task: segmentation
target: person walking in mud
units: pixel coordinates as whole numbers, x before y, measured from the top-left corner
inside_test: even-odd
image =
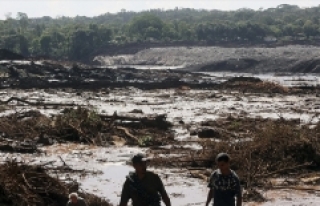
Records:
[[[166,206],[171,206],[170,198],[169,198],[161,179],[158,175],[154,173],[147,170],[147,158],[142,154],[135,154],[131,160],[131,162],[136,172],[130,172],[125,181],[122,190],[121,198],[120,202],[120,206],[126,206],[131,198],[133,206],[161,206],[161,198]]]
[[[216,162],[219,168],[213,172],[209,180],[208,186],[210,189],[207,197],[206,206],[213,200],[213,206],[242,206],[242,191],[239,179],[237,175],[234,171],[230,169],[230,156],[225,153],[219,153],[216,158]]]
[[[86,202],[82,198],[78,197],[78,194],[76,193],[71,193],[69,196],[69,203],[68,201],[67,206],[87,206]]]

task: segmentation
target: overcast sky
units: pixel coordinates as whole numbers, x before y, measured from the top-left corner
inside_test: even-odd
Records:
[[[210,9],[231,10],[235,10],[241,8],[250,8],[254,9],[275,7],[281,4],[294,4],[303,7],[308,7],[317,6],[320,4],[320,0],[0,0],[0,19],[4,19],[6,14],[10,12],[12,13],[12,17],[16,17],[16,12],[22,12],[27,13],[29,17],[34,17],[49,16],[53,17],[62,16],[95,16],[109,12],[114,13],[118,12],[122,9],[126,9],[128,11],[136,11],[147,10],[153,8],[168,9],[172,9],[176,7],[183,8]]]

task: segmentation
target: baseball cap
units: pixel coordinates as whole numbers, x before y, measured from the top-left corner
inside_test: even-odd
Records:
[[[149,160],[144,154],[140,153],[137,153],[139,154],[135,154],[131,159],[131,162],[134,163],[147,162]]]

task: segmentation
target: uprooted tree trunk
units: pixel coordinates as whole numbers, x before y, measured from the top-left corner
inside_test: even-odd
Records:
[[[145,117],[119,116],[115,114],[110,116],[98,114],[97,112],[79,107],[76,109],[65,109],[62,113],[52,117],[47,117],[36,110],[32,110],[22,113],[17,113],[4,117],[0,117],[0,139],[2,139],[0,146],[0,150],[8,152],[19,152],[32,153],[37,151],[37,144],[49,145],[55,142],[82,142],[101,146],[108,145],[113,143],[113,136],[117,136],[124,139],[127,144],[139,145],[140,140],[146,136],[150,136],[149,144],[162,144],[163,140],[172,135],[169,128],[173,125],[167,121],[165,115],[160,115],[153,117]]]

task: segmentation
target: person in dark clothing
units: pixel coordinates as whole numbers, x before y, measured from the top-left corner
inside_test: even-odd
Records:
[[[129,200],[131,199],[134,206],[161,206],[161,198],[166,206],[171,206],[170,198],[169,198],[164,186],[159,176],[153,172],[147,171],[147,158],[142,154],[136,154],[131,160],[132,163],[135,170],[135,172],[130,172],[126,179],[122,189],[121,199],[120,202],[120,206],[127,206]]]
[[[68,201],[67,206],[87,206],[86,202],[82,198],[78,197],[78,194],[76,193],[71,193],[69,196],[69,203]]]
[[[230,169],[230,156],[225,153],[221,153],[217,155],[216,160],[219,169],[215,170],[211,175],[209,181],[208,186],[210,190],[207,197],[206,206],[208,206],[213,198],[213,206],[242,206],[242,191],[239,179],[237,175],[234,171]],[[236,200],[236,205],[235,203]]]

